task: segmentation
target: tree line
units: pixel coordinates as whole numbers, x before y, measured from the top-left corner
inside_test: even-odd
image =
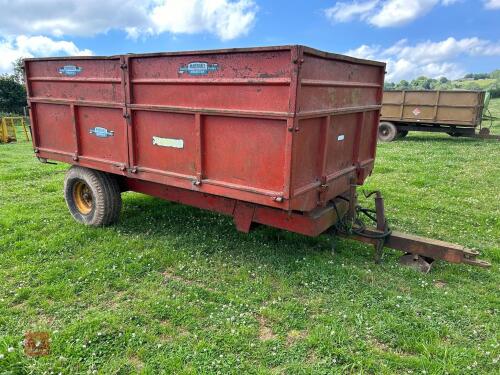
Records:
[[[500,68],[490,73],[472,73],[466,74],[463,78],[455,80],[450,80],[445,77],[435,79],[422,76],[410,81],[402,80],[396,83],[394,82],[385,82],[384,87],[385,90],[455,90],[459,89],[464,90],[481,90],[490,91],[492,98],[500,97]]]
[[[24,76],[23,63],[22,59],[18,59],[14,64],[13,73],[0,75],[0,113],[13,114],[23,114],[23,108],[27,106],[26,93],[24,82]]]

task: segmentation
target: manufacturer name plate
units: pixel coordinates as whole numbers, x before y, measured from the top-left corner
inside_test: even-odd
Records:
[[[91,134],[97,136],[95,137],[104,138],[114,136],[114,131],[109,130],[103,127],[96,126],[96,127],[90,129],[89,132]]]
[[[337,140],[339,141],[343,141],[345,139],[345,135],[343,134],[341,134],[337,136]]]
[[[66,65],[64,66],[59,68],[58,71],[60,74],[72,77],[75,76],[81,72],[82,72],[83,69],[84,68],[73,65]]]
[[[184,147],[184,143],[183,139],[165,138],[153,136],[152,140],[152,144],[155,145],[163,147],[167,147],[176,148],[182,149]]]
[[[197,76],[202,75],[206,75],[210,72],[213,72],[218,70],[218,64],[214,63],[215,64],[210,64],[206,62],[198,62],[194,61],[196,62],[192,62],[185,65],[181,65],[179,68],[178,72],[181,74],[188,73],[186,74]]]

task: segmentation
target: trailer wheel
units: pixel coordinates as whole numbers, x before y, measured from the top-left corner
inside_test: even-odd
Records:
[[[112,224],[118,220],[122,204],[119,184],[117,180],[113,175],[90,169],[77,166],[72,166],[68,171],[65,178],[64,187],[64,193],[66,202],[70,212],[75,220],[86,225],[97,226],[104,226]]]
[[[378,139],[383,142],[389,142],[393,141],[396,137],[398,133],[398,131],[396,127],[393,123],[389,122],[381,122],[379,123],[378,132]]]

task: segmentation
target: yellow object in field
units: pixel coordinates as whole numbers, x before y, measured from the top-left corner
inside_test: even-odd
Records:
[[[0,143],[7,143],[17,141],[16,125],[21,126],[24,132],[27,141],[29,141],[29,137],[25,122],[24,117],[18,116],[20,117],[4,117],[0,119]]]

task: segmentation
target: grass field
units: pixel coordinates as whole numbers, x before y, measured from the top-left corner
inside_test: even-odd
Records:
[[[481,79],[469,81],[463,81],[459,80],[453,81],[457,86],[458,87],[464,89],[470,89],[470,85],[478,85],[481,89],[486,90],[493,84],[496,82],[496,79],[492,79],[489,78],[485,79]]]
[[[500,293],[500,149],[498,141],[455,139],[447,135],[410,134],[406,139],[379,146],[375,172],[365,189],[381,189],[385,196],[387,213],[393,228],[462,244],[482,252],[482,258],[494,263],[490,270],[438,262],[429,275],[398,266],[396,253],[388,252],[381,266],[371,261],[371,248],[353,241],[337,240],[337,253],[330,253],[332,239],[324,236],[314,239],[263,227],[248,235],[237,233],[230,218],[133,193],[125,193],[120,225],[107,228],[88,228],[73,222],[63,201],[62,186],[66,165],[42,165],[35,160],[28,142],[0,146],[0,373],[22,374],[69,373],[181,373],[327,374],[336,373],[448,373],[461,374],[498,373],[500,354]],[[35,358],[24,356],[22,341],[26,331],[47,331],[51,338],[51,354]],[[492,102],[493,113],[500,117],[500,99]]]

